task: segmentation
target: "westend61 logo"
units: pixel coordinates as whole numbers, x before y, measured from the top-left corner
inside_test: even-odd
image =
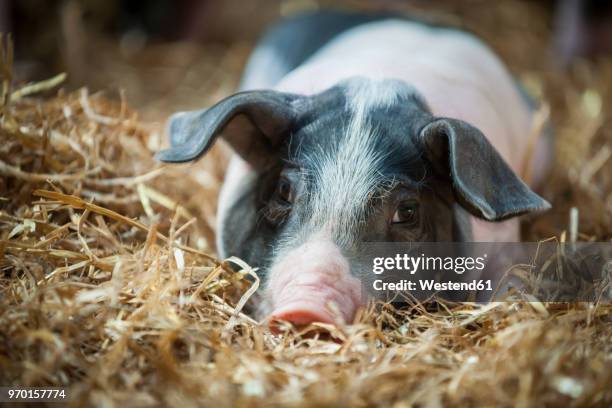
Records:
[[[405,254],[397,254],[393,257],[377,257],[373,258],[373,273],[378,275],[390,270],[407,272],[413,275],[419,270],[426,271],[435,271],[454,272],[460,275],[466,272],[475,271],[481,271],[486,267],[485,263],[487,256],[486,252],[483,256],[475,257],[456,257],[426,256],[424,253],[416,257]]]
[[[406,253],[397,253],[393,256],[372,258],[372,272],[376,275],[381,275],[385,272],[384,279],[376,279],[371,282],[374,292],[387,291],[408,291],[414,294],[419,293],[423,294],[435,291],[492,291],[493,285],[490,279],[479,279],[480,275],[486,266],[487,253],[480,256],[429,256],[422,253],[417,256],[410,255]],[[428,272],[425,278],[409,279],[404,278],[414,276],[418,271]],[[457,280],[450,278],[449,274],[455,276]]]
[[[358,271],[364,295],[385,301],[404,301],[396,299],[427,300],[433,297],[451,301],[495,301],[513,298],[537,299],[541,301],[602,301],[609,302],[612,297],[611,285],[612,279],[612,242],[566,243],[547,241],[543,242],[377,242],[365,243],[358,254],[360,267]]]

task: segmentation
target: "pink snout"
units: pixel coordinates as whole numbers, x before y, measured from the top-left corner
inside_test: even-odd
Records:
[[[339,321],[351,323],[358,308],[362,303],[361,286],[359,280],[351,275],[348,262],[334,243],[325,240],[317,242],[309,242],[287,253],[280,262],[272,267],[267,292],[272,304],[272,311],[269,317],[270,322],[286,321],[298,326],[303,326],[314,322],[329,323],[335,323]]]

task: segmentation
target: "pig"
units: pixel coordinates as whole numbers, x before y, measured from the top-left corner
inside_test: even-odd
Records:
[[[517,176],[528,154],[534,107],[494,53],[474,35],[454,29],[430,25],[399,16],[319,11],[282,20],[262,38],[249,60],[238,92],[206,109],[173,114],[168,123],[170,147],[156,154],[159,161],[177,163],[200,159],[220,137],[234,149],[219,199],[217,248],[221,257],[235,255],[258,267],[264,287],[256,314],[270,322],[287,321],[299,326],[314,323],[351,322],[365,301],[357,271],[367,269],[360,259],[360,251],[366,242],[519,241],[519,215],[548,209],[551,205],[531,189],[545,176],[548,159],[545,139],[540,139],[534,152],[530,187]]]

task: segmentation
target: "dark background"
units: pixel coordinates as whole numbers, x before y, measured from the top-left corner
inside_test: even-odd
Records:
[[[0,32],[12,32],[15,40],[18,80],[40,80],[62,71],[69,73],[69,84],[75,87],[85,85],[94,89],[125,89],[132,105],[147,112],[189,103],[199,91],[211,89],[211,82],[223,93],[234,87],[239,72],[254,42],[267,25],[285,15],[319,7],[331,7],[409,13],[425,19],[470,29],[488,41],[513,70],[565,68],[581,58],[598,58],[612,51],[612,2],[604,0],[534,0],[530,1],[444,0],[380,0],[376,1],[352,0],[329,1],[325,0],[148,0],[0,0]]]

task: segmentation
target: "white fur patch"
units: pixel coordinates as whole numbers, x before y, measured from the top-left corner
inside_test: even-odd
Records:
[[[363,77],[357,77],[347,81],[347,88],[346,92],[348,105],[355,115],[363,113],[370,109],[390,106],[397,101],[401,91],[400,91],[405,85],[398,86],[398,81],[394,80],[376,80]]]
[[[350,81],[347,90],[347,102],[351,115],[345,136],[334,151],[324,153],[313,175],[318,183],[312,199],[311,231],[322,231],[327,234],[341,246],[349,245],[362,217],[371,201],[373,190],[378,187],[382,180],[379,170],[388,153],[375,150],[375,142],[379,130],[371,120],[370,113],[373,109],[392,105],[398,98],[397,88],[392,86],[394,81],[377,81],[365,79],[355,79]]]

